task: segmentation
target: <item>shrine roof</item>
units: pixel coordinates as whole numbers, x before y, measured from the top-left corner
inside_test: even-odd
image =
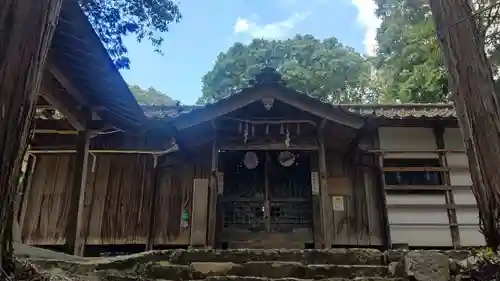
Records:
[[[345,111],[351,113],[365,117],[370,117],[388,119],[406,119],[415,118],[413,119],[424,118],[436,119],[443,118],[456,118],[456,113],[452,104],[335,104],[331,106]],[[163,119],[165,120],[174,119],[184,114],[188,114],[193,111],[204,107],[205,106],[179,105],[171,106],[152,105],[143,107],[146,117],[153,119]]]

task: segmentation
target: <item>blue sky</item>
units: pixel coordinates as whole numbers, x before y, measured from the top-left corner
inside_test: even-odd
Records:
[[[165,34],[165,40],[162,47],[164,55],[154,53],[149,41],[137,43],[133,37],[126,38],[125,43],[128,48],[131,61],[131,70],[121,70],[122,75],[129,84],[137,84],[144,88],[153,87],[186,104],[193,104],[201,94],[201,77],[212,68],[218,54],[226,51],[234,42],[249,42],[253,37],[275,39],[292,37],[296,34],[311,34],[318,38],[336,37],[343,43],[365,54],[374,48],[374,36],[379,23],[373,14],[374,8],[372,0],[231,0],[197,1],[183,0],[179,5],[184,18],[180,23],[171,25],[169,32]]]

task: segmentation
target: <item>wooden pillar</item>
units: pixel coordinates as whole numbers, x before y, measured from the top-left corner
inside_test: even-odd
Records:
[[[156,204],[158,195],[158,189],[160,173],[161,169],[158,163],[158,157],[154,155],[153,162],[153,168],[150,174],[150,183],[151,189],[150,196],[148,200],[149,210],[149,215],[147,228],[146,241],[146,248],[145,246],[146,251],[153,250],[154,245],[155,233]]]
[[[392,249],[392,244],[390,224],[388,216],[387,197],[386,189],[387,187],[385,179],[384,164],[384,154],[382,153],[376,156],[377,157],[376,161],[379,168],[380,182],[380,186],[379,191],[382,210],[382,222],[383,228],[384,246],[388,249]]]
[[[318,139],[319,137],[319,180],[320,190],[319,194],[320,198],[320,213],[322,234],[324,243],[323,247],[327,249],[331,248],[331,239],[329,231],[329,225],[334,222],[327,221],[326,211],[331,212],[331,210],[326,210],[326,207],[329,206],[328,201],[330,198],[327,191],[328,188],[327,183],[327,175],[326,156],[326,152],[322,130],[324,123],[320,129]]]
[[[71,253],[78,256],[83,256],[84,251],[85,239],[83,236],[84,202],[87,177],[89,148],[90,140],[89,131],[79,131],[77,138],[76,154],[74,159],[73,174],[72,191],[70,203],[70,208],[67,219],[66,232],[66,246]]]
[[[215,132],[213,140],[212,150],[211,175],[209,188],[209,192],[208,217],[207,246],[214,248],[216,245],[217,216],[217,211],[219,192],[218,183],[218,150],[217,135]]]
[[[33,175],[34,171],[36,167],[36,156],[31,156],[28,160],[28,165],[26,173],[23,180],[23,188],[20,203],[18,209],[19,209],[17,218],[19,222],[19,226],[21,233],[23,228],[29,201],[29,195],[31,191]]]
[[[385,179],[384,166],[384,152],[379,154],[375,154],[374,157],[375,164],[378,168],[377,170],[379,177],[379,184],[377,184],[377,192],[379,200],[382,213],[381,214],[382,232],[384,247],[391,250],[392,246],[391,232],[387,205],[387,196],[386,189],[387,187]],[[373,140],[374,140],[373,147],[380,150],[379,130],[378,129],[374,131]]]
[[[444,139],[444,134],[445,128],[441,123],[437,123],[433,128],[438,151],[440,166],[444,168],[448,168],[447,153],[443,151],[446,149]],[[460,237],[456,209],[447,208],[447,212],[451,235],[452,237],[452,244],[454,249],[460,248]],[[445,198],[446,204],[453,205],[455,204],[453,189],[452,190],[451,185],[450,170],[440,172],[441,175],[442,185],[446,186],[445,194]]]

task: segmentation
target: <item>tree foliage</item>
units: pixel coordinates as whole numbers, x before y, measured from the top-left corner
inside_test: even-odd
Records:
[[[378,47],[376,56],[373,60],[376,71],[376,79],[385,82],[377,88],[383,101],[392,102],[396,101],[403,102],[447,102],[449,98],[448,77],[443,62],[442,53],[436,40],[434,22],[432,18],[428,1],[420,0],[376,0],[377,8],[377,16],[383,21],[377,35]],[[500,35],[498,27],[500,20],[498,8],[491,9],[486,13],[479,13],[477,20],[481,32],[478,36],[488,51],[494,65],[498,67],[500,60]],[[493,4],[496,0],[475,0],[474,10],[478,12]]]
[[[255,39],[249,44],[235,43],[227,52],[219,54],[213,68],[203,78],[203,95],[197,102],[201,104],[214,102],[233,93],[239,89],[247,86],[250,79],[261,69],[266,66],[277,69],[283,76],[290,87],[325,101],[340,103],[352,103],[371,102],[375,101],[376,97],[371,90],[370,75],[371,66],[367,59],[349,47],[342,44],[334,37],[323,40],[317,39],[309,35],[302,36],[298,35],[294,38],[285,40],[275,40]]]
[[[404,0],[377,0],[377,15],[383,20],[377,35],[378,46],[377,55],[374,60],[377,78],[385,81],[384,87],[379,90],[383,101],[391,102],[398,101],[403,103],[414,102],[442,102],[447,100],[448,92],[447,74],[442,64],[441,53],[435,37],[435,27],[430,15],[429,7],[420,3],[411,2]]]
[[[175,22],[179,22],[182,17],[178,5],[171,0],[163,0],[159,1],[149,0],[78,0],[82,8],[87,15],[96,32],[107,49],[110,55],[118,68],[129,68],[130,61],[127,55],[127,49],[123,42],[123,36],[134,34],[139,42],[147,38],[152,44],[155,51],[160,52],[160,48],[164,39],[162,33],[167,32],[171,23]]]
[[[143,89],[137,85],[130,85],[129,88],[136,98],[139,104],[144,105],[175,105],[177,102],[167,95],[159,91],[152,87],[150,87],[147,89]]]

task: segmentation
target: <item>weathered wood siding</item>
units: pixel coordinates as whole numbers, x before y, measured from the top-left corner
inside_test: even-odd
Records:
[[[65,230],[69,207],[68,203],[71,197],[71,193],[68,187],[72,180],[72,165],[73,167],[72,155],[68,154],[66,155],[48,155],[38,156],[36,160],[36,165],[33,174],[32,184],[24,198],[23,207],[25,210],[24,220],[20,222],[23,242],[27,244],[36,244],[41,245],[48,244],[50,245],[65,244]]]
[[[154,239],[154,244],[159,245],[175,244],[176,245],[188,245],[190,240],[190,221],[187,227],[181,225],[182,212],[187,211],[191,219],[192,211],[192,197],[194,178],[206,179],[210,179],[211,165],[211,161],[210,150],[207,157],[202,154],[197,154],[195,161],[186,161],[181,158],[174,156],[167,158],[165,166],[160,173],[157,184],[156,206],[155,210]]]
[[[324,207],[327,224],[327,235],[330,235],[331,240],[334,245],[358,245],[367,246],[369,245],[378,246],[382,245],[382,235],[381,216],[382,212],[376,192],[376,180],[374,180],[374,174],[371,169],[353,165],[339,154],[331,150],[327,150],[326,156],[326,160],[328,184],[328,199],[322,202],[327,202]],[[334,197],[341,197],[344,202],[344,210],[334,210],[332,201]]]
[[[84,215],[85,221],[84,232],[87,237],[86,244],[141,244],[146,242],[146,237],[150,212],[148,200],[152,191],[151,182],[151,177],[153,162],[152,155],[98,155],[94,172],[90,170],[87,182],[87,188],[85,196],[85,204]],[[89,161],[92,163],[92,156]]]
[[[89,161],[89,172],[85,197],[84,222],[84,231],[86,238],[86,244],[146,244],[148,227],[151,211],[150,197],[155,190],[153,186],[153,157],[149,155],[129,154],[124,155],[97,154],[95,158],[91,155]],[[24,219],[21,223],[23,241],[28,244],[37,245],[60,245],[65,243],[66,223],[68,219],[69,203],[71,196],[71,189],[74,154],[40,154],[36,156],[36,162],[30,186],[20,209],[25,209]],[[190,224],[181,228],[181,217],[184,210],[191,214],[192,190],[194,178],[210,178],[210,158],[201,161],[197,164],[190,164],[180,160],[172,164],[168,158],[165,164],[158,173],[157,190],[153,197],[156,201],[154,213],[154,230],[153,235],[155,244],[172,244],[185,245],[189,244]]]
[[[149,213],[148,204],[149,195],[152,190],[150,184],[153,159],[151,155],[95,155],[95,162],[91,155],[89,163],[89,171],[85,196],[84,222],[84,228],[87,244],[128,244],[145,243]],[[40,245],[56,245],[65,243],[65,230],[68,217],[69,205],[71,194],[72,172],[74,154],[58,154],[56,155],[37,155],[31,185],[24,201],[26,213],[22,222],[22,235],[24,243]]]

